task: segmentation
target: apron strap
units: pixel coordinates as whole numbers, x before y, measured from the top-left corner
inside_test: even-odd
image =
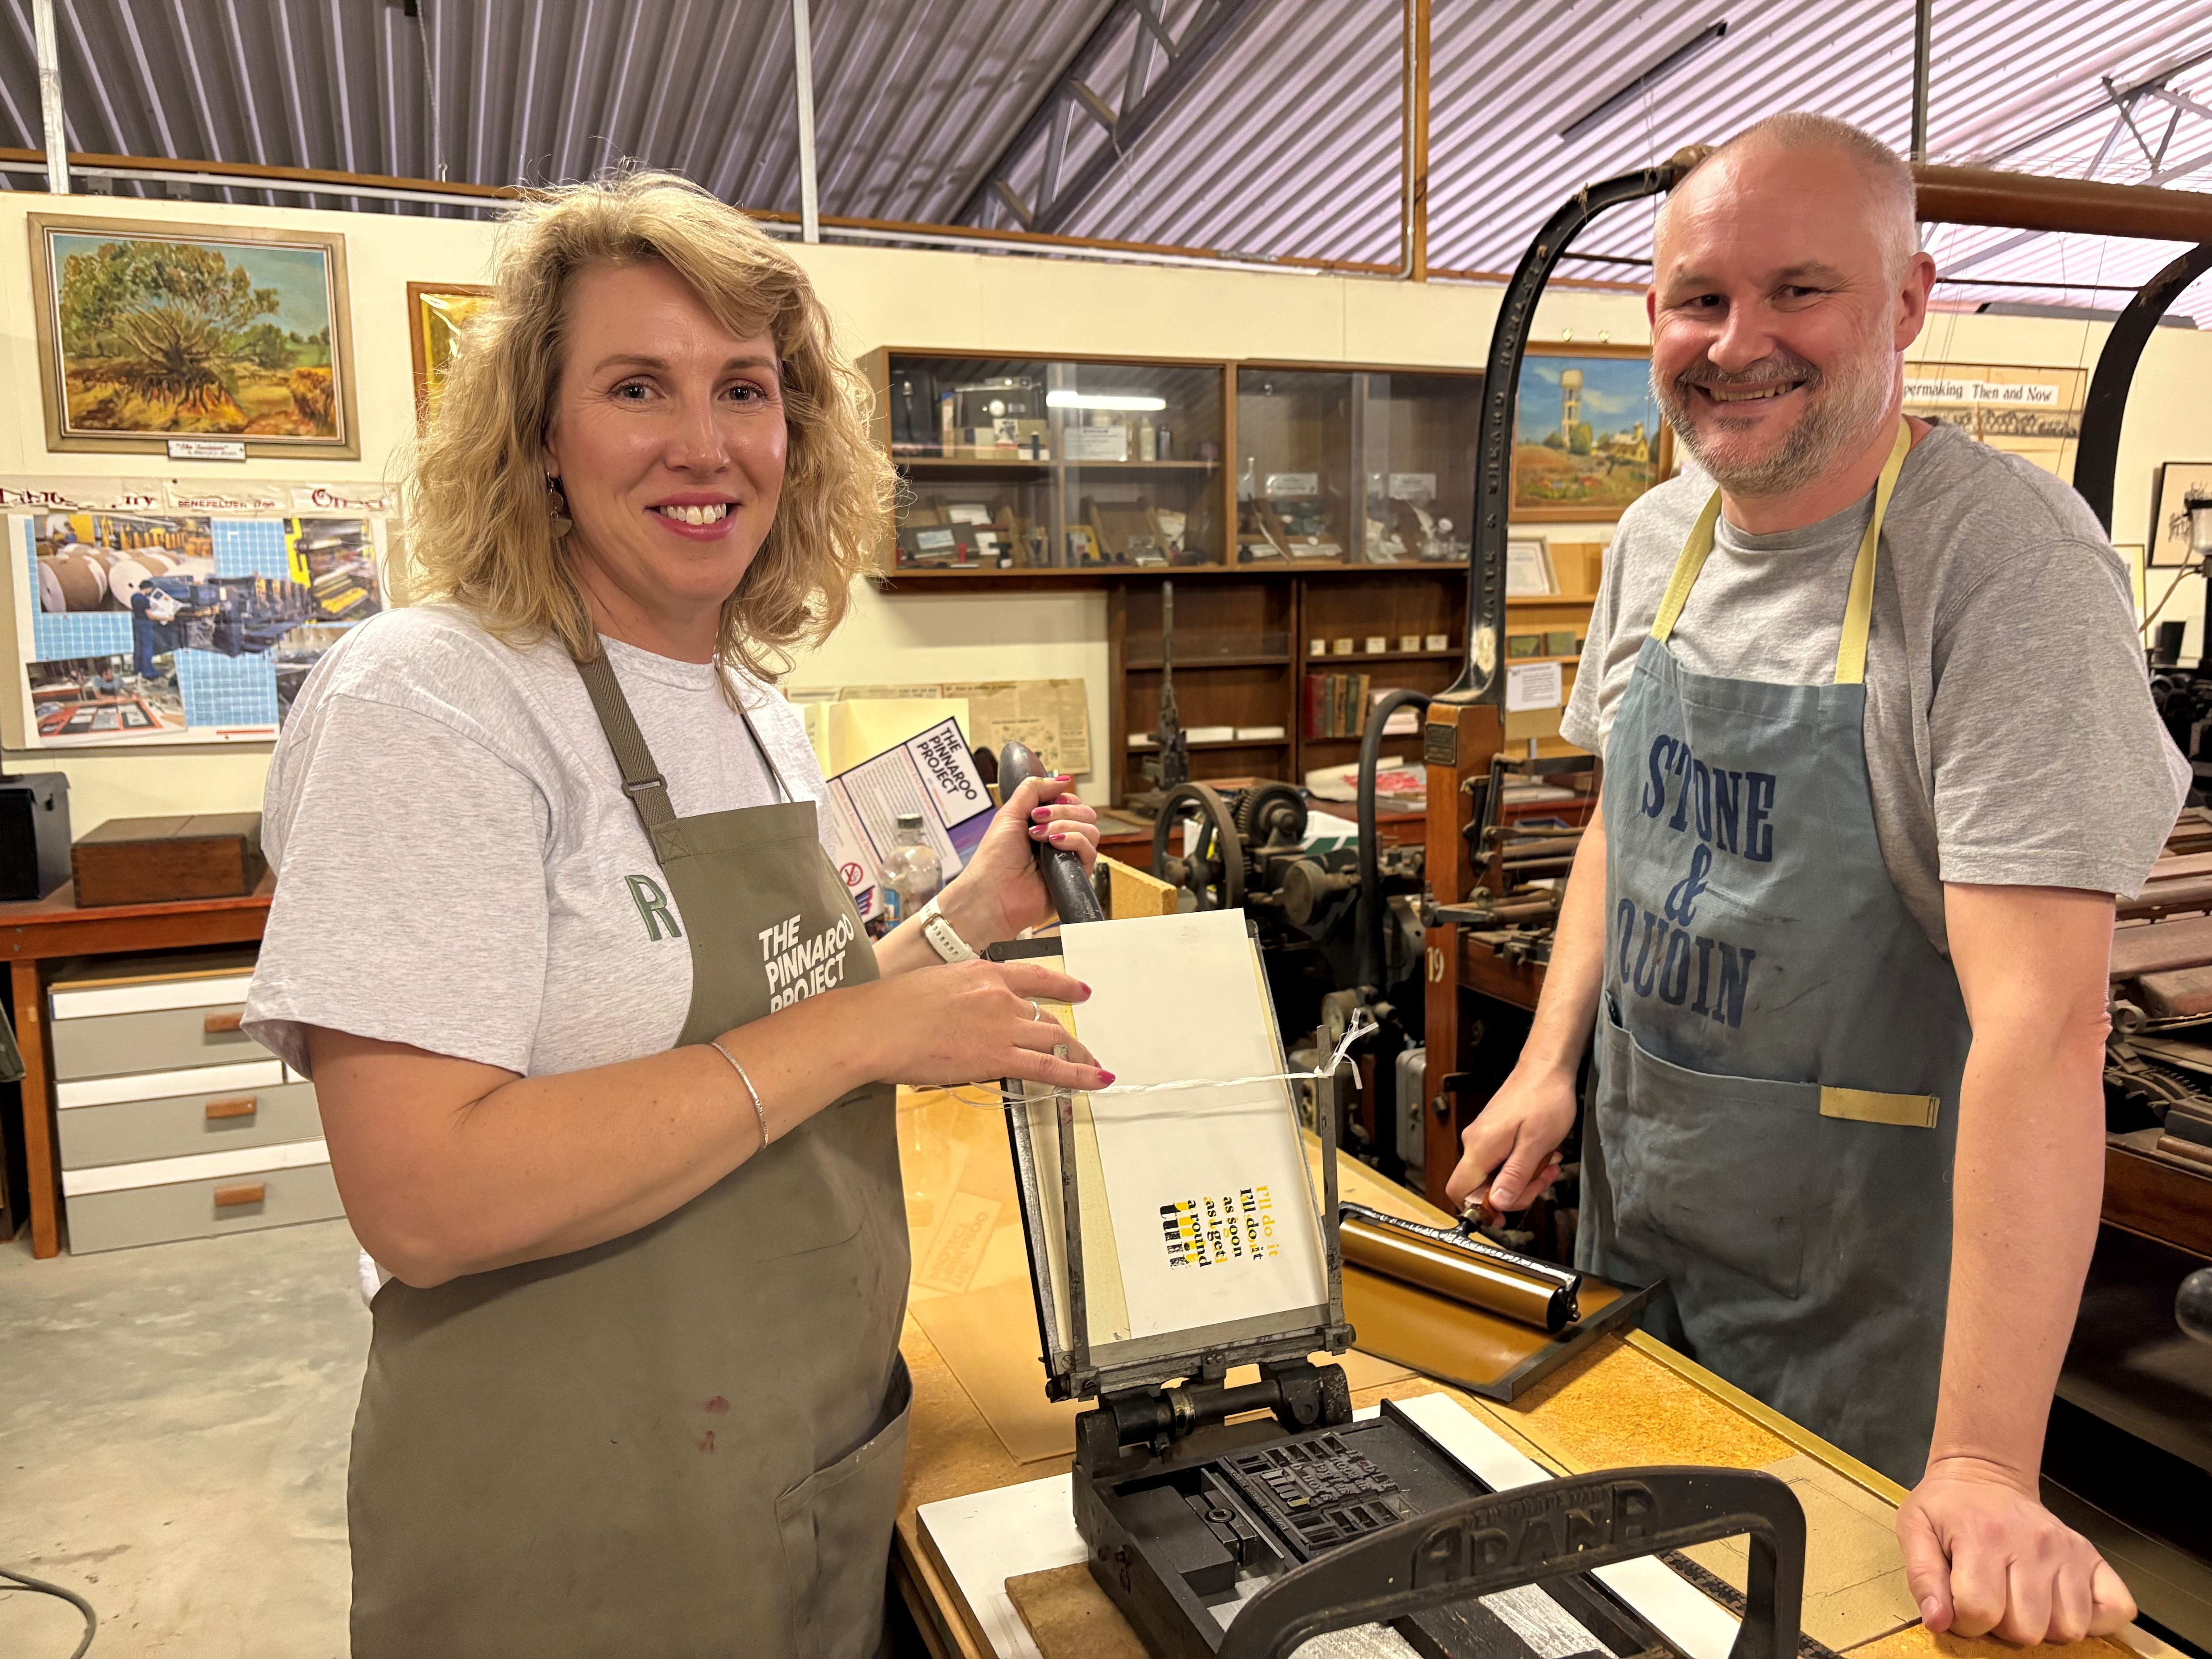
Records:
[[[597,657],[575,663],[623,777],[623,786],[651,841],[654,829],[676,823],[677,817],[665,785],[621,689],[607,653],[603,649]]]
[[[1900,417],[1891,452],[1877,480],[1873,512],[1855,562],[1838,653],[1835,684],[1852,684],[1863,683],[1879,540],[1887,507],[1911,442],[1910,425]],[[1650,637],[1664,645],[1668,640],[1713,545],[1722,506],[1721,492],[1716,489],[1703,508],[1684,546],[1650,629]]]
[[[1662,644],[1667,643],[1714,544],[1714,533],[1722,507],[1721,494],[1717,489],[1704,507],[1683,549],[1650,629],[1650,636]]]
[[[1886,513],[1905,459],[1911,447],[1910,425],[1900,417],[1896,436],[1876,485],[1872,514],[1859,550],[1854,568],[1838,653],[1836,684],[1863,684],[1868,640],[1870,629],[1878,543]]]

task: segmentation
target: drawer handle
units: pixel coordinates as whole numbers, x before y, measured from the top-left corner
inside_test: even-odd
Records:
[[[265,1198],[265,1182],[246,1184],[216,1188],[213,1196],[214,1205],[217,1209],[262,1203]]]
[[[258,1097],[246,1096],[210,1101],[205,1107],[205,1116],[210,1121],[254,1116],[258,1110]]]
[[[206,1034],[211,1035],[240,1031],[242,1020],[242,1011],[208,1014],[204,1018],[204,1026]]]

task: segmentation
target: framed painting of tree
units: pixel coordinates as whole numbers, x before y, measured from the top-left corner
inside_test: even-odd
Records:
[[[240,438],[251,456],[357,459],[360,455],[343,240],[342,234],[28,215],[46,442],[50,451],[163,452],[170,437]]]

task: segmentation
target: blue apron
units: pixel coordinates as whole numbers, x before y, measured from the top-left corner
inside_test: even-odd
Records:
[[[1881,526],[1911,438],[1901,421],[1855,564],[1832,685],[1796,686],[1698,675],[1678,664],[1666,644],[1713,544],[1717,491],[1689,537],[1617,713],[1605,755],[1607,947],[1596,1035],[1596,1086],[1586,1133],[1579,1266],[1613,1280],[1669,1283],[1645,1319],[1656,1334],[1789,1417],[1908,1486],[1922,1474],[1932,1435],[1948,1299],[1955,1128],[1970,1029],[1955,973],[1911,915],[1887,872],[1875,829],[1863,740],[1865,659]]]

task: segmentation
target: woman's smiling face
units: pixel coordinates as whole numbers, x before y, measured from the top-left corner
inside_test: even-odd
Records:
[[[736,589],[765,540],[777,510],[788,441],[775,344],[770,336],[733,337],[684,280],[662,261],[589,266],[570,279],[564,350],[545,440],[545,471],[558,480],[575,528],[568,541],[580,580],[607,632],[610,611],[653,623],[641,645],[702,661],[708,659],[721,604]]]

